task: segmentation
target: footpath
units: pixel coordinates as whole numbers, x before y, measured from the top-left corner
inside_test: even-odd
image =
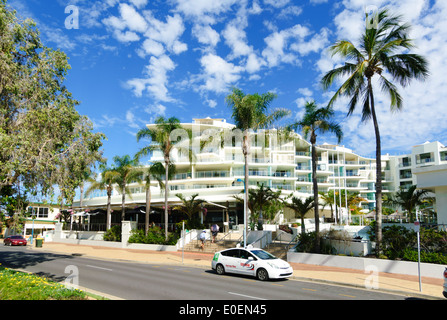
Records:
[[[422,277],[422,293],[419,288],[419,277],[415,276],[386,273],[380,273],[372,279],[372,275],[359,270],[331,267],[294,263],[290,263],[294,270],[293,279],[308,281],[314,281],[340,285],[352,286],[364,289],[374,287],[367,290],[378,290],[384,292],[402,294],[409,297],[416,298],[438,300],[445,300],[442,294],[444,280],[426,277]],[[84,257],[110,260],[128,261],[154,264],[175,265],[183,265],[201,268],[211,268],[211,262],[213,255],[208,253],[192,252],[165,252],[130,249],[113,248],[98,246],[50,242],[45,242],[42,248],[28,247],[35,252],[38,251],[64,254],[71,255],[79,255]]]

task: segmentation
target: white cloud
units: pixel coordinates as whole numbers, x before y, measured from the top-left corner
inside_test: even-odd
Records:
[[[218,32],[214,30],[211,26],[207,25],[201,25],[197,24],[193,26],[192,32],[193,36],[199,41],[199,43],[206,45],[209,47],[214,48],[220,40],[220,36]]]
[[[175,64],[166,54],[159,57],[151,57],[149,64],[145,69],[144,75],[147,77],[143,78],[135,78],[127,81],[126,83],[129,88],[133,90],[134,94],[138,97],[142,97],[144,92],[146,91],[154,98],[158,101],[171,102],[175,100],[169,96],[167,87],[168,83],[168,77],[167,73],[175,69]]]
[[[185,30],[184,24],[182,19],[180,15],[176,14],[173,16],[167,16],[165,23],[155,18],[150,11],[146,11],[145,14],[146,19],[149,23],[149,27],[145,35],[148,38],[159,42],[164,44],[167,50],[175,54],[179,54],[187,50],[187,45],[179,40]]]
[[[200,62],[204,70],[205,84],[201,86],[202,90],[212,91],[218,93],[222,93],[227,91],[229,86],[237,82],[240,78],[240,74],[243,70],[243,68],[235,65],[226,61],[222,58],[216,55],[212,54],[207,54],[201,58]]]

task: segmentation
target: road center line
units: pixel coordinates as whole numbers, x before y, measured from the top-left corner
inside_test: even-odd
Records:
[[[228,294],[240,296],[254,299],[259,300],[267,300],[267,299],[256,297],[246,295],[237,293],[229,292],[228,293]]]
[[[113,271],[112,269],[104,268],[96,266],[88,265],[85,266],[88,267],[102,270],[109,271]]]

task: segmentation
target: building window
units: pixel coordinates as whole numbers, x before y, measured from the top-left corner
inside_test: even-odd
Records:
[[[40,218],[48,218],[49,208],[38,208],[38,213],[37,217]]]

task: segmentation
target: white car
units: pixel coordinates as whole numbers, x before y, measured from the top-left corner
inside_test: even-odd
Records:
[[[286,262],[261,249],[251,248],[246,249],[240,248],[235,248],[233,249],[228,249],[215,253],[211,266],[218,274],[231,273],[253,276],[262,281],[273,279],[287,278],[293,275],[293,268]]]
[[[444,272],[444,278],[443,293],[444,297],[447,298],[447,267]]]

